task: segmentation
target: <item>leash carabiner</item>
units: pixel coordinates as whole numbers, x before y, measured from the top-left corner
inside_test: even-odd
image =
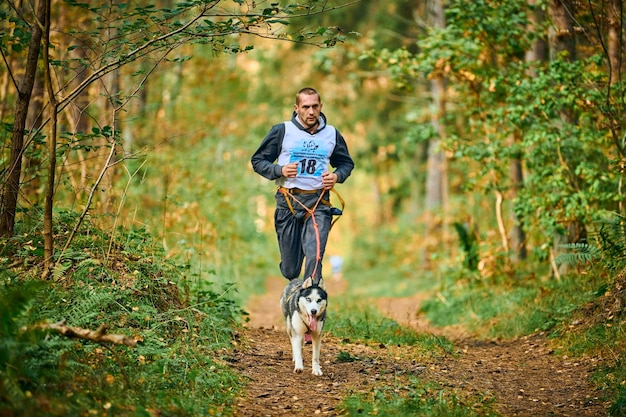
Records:
[[[332,220],[330,228],[332,231],[332,228],[341,215],[342,215],[345,208],[345,202],[344,200],[338,192],[333,188],[329,191],[335,194],[339,200],[341,205],[341,209],[335,209],[340,211],[337,213],[331,213],[337,216]],[[331,204],[331,210],[335,208]]]

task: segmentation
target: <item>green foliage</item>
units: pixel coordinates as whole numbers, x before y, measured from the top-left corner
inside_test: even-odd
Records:
[[[179,64],[192,58],[189,50],[209,51],[209,55],[250,52],[254,47],[245,44],[249,36],[329,47],[346,40],[348,35],[336,26],[310,28],[289,26],[294,19],[312,15],[321,15],[335,9],[345,7],[345,3],[311,0],[305,5],[288,2],[277,2],[269,5],[253,2],[200,0],[177,2],[163,6],[139,3],[92,4],[75,0],[68,0],[51,9],[52,26],[62,26],[51,43],[51,65],[59,68],[58,88],[59,113],[68,107],[79,109],[66,123],[59,123],[56,135],[61,138],[56,154],[64,167],[55,186],[57,199],[75,202],[76,197],[84,197],[92,184],[88,179],[101,177],[93,172],[101,170],[95,162],[102,147],[123,146],[121,132],[107,125],[105,118],[111,115],[111,125],[124,125],[136,116],[120,117],[120,113],[137,110],[129,103],[143,100],[140,93],[153,75],[156,79],[156,69],[169,63]],[[25,200],[29,206],[41,202],[44,194],[39,186],[45,183],[47,171],[41,168],[50,158],[44,146],[46,120],[41,120],[41,110],[45,105],[41,91],[36,91],[29,111],[35,116],[30,118],[24,133],[26,137],[24,149],[19,150],[24,157]],[[7,80],[20,70],[10,67],[17,62],[25,62],[31,27],[41,26],[33,19],[32,10],[23,10],[0,2],[0,15],[7,24],[0,34],[0,44],[7,67],[4,73]],[[11,140],[4,140],[0,149],[1,181],[10,171]],[[90,88],[109,73],[116,73],[111,85]],[[17,99],[16,89],[6,89],[2,101],[8,103]],[[10,124],[13,112],[3,107],[1,114]],[[138,113],[143,113],[144,103],[140,103]],[[29,112],[27,107],[19,110],[25,114]],[[112,171],[114,164],[105,168]]]
[[[622,351],[626,334],[624,301],[626,298],[624,292],[626,287],[623,272],[608,284],[600,283],[590,296],[587,304],[572,311],[570,319],[553,330],[553,337],[560,352],[564,352],[570,355],[583,358],[596,357],[604,358],[594,372],[592,380],[598,389],[607,393],[605,400],[612,403],[608,415],[615,416],[622,415],[626,394],[623,383],[626,379],[626,367],[618,352]]]
[[[459,237],[459,242],[464,254],[464,259],[463,263],[464,267],[471,271],[476,271],[479,260],[479,249],[475,237],[469,229],[468,231],[468,226],[455,221],[453,225]]]
[[[3,269],[1,274],[3,282],[0,292],[0,336],[0,392],[8,393],[6,400],[0,397],[0,401],[21,402],[26,400],[26,395],[19,386],[19,381],[25,377],[31,377],[34,372],[23,365],[23,354],[30,350],[37,343],[43,343],[41,335],[34,333],[28,335],[19,329],[24,323],[23,317],[25,312],[31,305],[33,296],[40,287],[41,283],[30,282],[21,286],[3,284],[14,278],[7,270]],[[6,406],[0,402],[0,410]]]
[[[345,415],[382,415],[396,416],[417,415],[454,416],[481,415],[486,416],[497,415],[491,411],[492,399],[481,397],[470,397],[465,393],[453,389],[443,388],[440,384],[424,381],[415,375],[421,373],[408,370],[406,373],[399,373],[391,380],[379,379],[377,383],[365,392],[360,391],[345,398],[341,407]],[[365,302],[363,298],[351,298],[345,294],[333,300],[329,313],[333,319],[328,320],[327,326],[329,333],[345,341],[375,344],[380,347],[397,345],[399,347],[412,346],[411,357],[413,361],[423,358],[440,358],[454,354],[454,345],[446,338],[420,332],[401,326],[396,322],[385,317],[369,303]],[[367,362],[370,358],[353,355],[341,350],[337,357],[337,362]],[[468,403],[473,404],[472,408],[467,407]]]
[[[358,358],[352,355],[348,352],[342,351],[341,350],[337,356],[336,360],[341,363],[353,362],[358,360]]]
[[[555,234],[563,234],[571,224],[592,228],[599,212],[615,209],[616,202],[622,200],[618,172],[613,167],[621,152],[614,129],[621,122],[610,123],[624,106],[617,98],[624,86],[607,88],[606,57],[586,50],[575,60],[570,62],[562,57],[549,61],[526,62],[525,54],[535,40],[545,38],[544,25],[538,24],[529,32],[529,17],[535,10],[524,1],[484,1],[475,2],[455,1],[445,4],[446,24],[441,28],[429,28],[425,36],[416,39],[417,51],[404,47],[393,50],[382,48],[363,54],[362,59],[382,65],[401,89],[415,89],[418,96],[423,82],[438,77],[446,81],[449,99],[442,121],[446,130],[442,146],[451,156],[449,163],[450,186],[461,189],[466,202],[468,197],[480,204],[492,190],[516,197],[509,204],[525,230],[531,250],[551,244]],[[523,184],[514,184],[509,173],[511,161],[520,161],[524,170]],[[494,230],[495,224],[481,215],[476,222],[480,230]],[[429,116],[415,119],[415,130],[431,124]],[[426,110],[406,108],[404,114],[414,116]],[[463,207],[452,207],[462,213]]]
[[[561,254],[554,260],[558,264],[565,264],[573,266],[589,263],[599,257],[601,253],[598,248],[587,243],[574,243],[570,244],[562,245],[563,248],[571,251]]]
[[[150,336],[140,347],[147,367],[168,377],[163,386],[148,377],[143,385],[142,407],[161,389],[157,403],[164,414],[176,412],[161,406],[175,390],[211,395],[179,380],[181,369],[193,370],[193,340],[183,346],[182,338],[190,334],[206,335],[207,357],[229,340],[230,317],[240,314],[231,298],[242,299],[263,288],[265,276],[277,273],[278,257],[271,223],[272,187],[249,170],[248,159],[272,122],[288,117],[297,83],[321,87],[330,119],[345,132],[358,165],[344,189],[348,204],[340,246],[348,254],[345,273],[356,296],[407,296],[421,291],[436,295],[422,305],[434,325],[462,323],[480,336],[514,337],[542,329],[561,336],[575,354],[624,336],[615,321],[575,334],[566,326],[585,303],[596,303],[615,288],[607,273],[623,269],[622,220],[596,228],[603,212],[616,210],[622,198],[619,171],[623,83],[609,87],[605,62],[588,19],[576,19],[585,38],[577,61],[525,62],[524,51],[547,34],[541,24],[529,30],[530,9],[525,0],[446,1],[446,27],[431,29],[423,3],[402,1],[366,2],[316,18],[326,1],[259,3],[259,10],[246,9],[253,3],[233,0],[230,9],[202,9],[209,1],[188,1],[165,8],[140,4],[95,5],[88,2],[64,2],[69,40],[55,45],[61,59],[54,62],[69,76],[88,68],[98,75],[137,58],[138,62],[119,72],[123,93],[103,93],[115,105],[134,94],[120,133],[99,119],[109,108],[92,104],[83,110],[98,129],[61,133],[59,156],[66,162],[62,172],[87,163],[87,178],[93,177],[100,152],[124,134],[134,149],[148,147],[141,160],[116,161],[136,176],[131,178],[112,172],[112,188],[129,190],[110,199],[124,207],[114,215],[103,198],[92,212],[96,221],[117,220],[110,237],[87,223],[53,273],[61,288],[34,294],[11,326],[37,312],[39,319],[64,319],[90,327],[106,322]],[[437,138],[432,119],[430,80],[443,76],[448,92],[442,147],[448,156],[450,205],[443,220],[422,217],[429,140]],[[74,344],[52,335],[46,339],[28,335],[41,366],[26,364],[17,371],[35,386],[47,369],[66,368],[88,373],[83,382],[113,391],[74,350]],[[359,318],[338,317],[332,333],[390,344],[430,343],[435,353],[447,352],[444,340],[424,340],[369,309]],[[35,271],[43,254],[39,207],[21,207],[20,235],[0,247],[2,264]],[[505,195],[504,207],[523,220],[531,259],[512,266],[498,238],[493,210],[494,189]],[[557,259],[576,268],[558,283],[548,272],[553,237],[573,222],[581,222],[597,240],[567,245],[571,251]],[[19,62],[31,36],[27,23],[2,3],[0,16],[13,30],[0,30],[1,46],[9,62]],[[41,199],[40,168],[45,161],[45,137],[34,129],[27,149],[24,202]],[[371,395],[378,405],[357,405],[352,409],[394,415],[383,403],[387,400],[400,408],[426,402],[436,409],[436,388],[398,398],[389,390]],[[340,43],[342,48],[311,50],[302,45],[256,43],[253,51],[248,38],[230,33],[269,29],[280,39],[318,42],[322,47]],[[83,172],[75,172],[58,183],[58,206],[79,206]],[[118,383],[132,367],[117,365],[120,349],[93,354]],[[6,174],[12,113],[5,112],[1,172]],[[477,224],[476,245],[451,225],[469,217]],[[60,243],[77,218],[70,211],[58,213]],[[512,183],[508,170],[513,160],[523,162],[524,186]],[[12,374],[4,388],[26,400],[23,382]],[[364,42],[352,43],[347,35],[360,24]],[[197,303],[211,313],[206,317],[187,308]],[[185,358],[166,348],[169,333],[177,337],[168,347],[186,354]],[[624,380],[617,362],[614,389]],[[217,60],[216,52],[246,53]],[[163,256],[178,260],[177,265],[162,262]],[[152,72],[151,64],[161,65],[163,72]],[[572,13],[586,13],[584,4]],[[615,415],[624,400],[617,398]],[[172,38],[160,38],[170,28]],[[196,368],[194,378],[206,378]],[[348,301],[345,311],[358,307]],[[155,246],[151,234],[163,244]]]
[[[441,356],[452,353],[453,347],[452,343],[443,337],[438,337],[431,334],[424,334],[400,325],[396,322],[383,316],[380,312],[371,306],[360,301],[342,298],[339,302],[339,306],[331,309],[332,319],[328,323],[328,331],[335,336],[347,340],[373,341],[391,345],[418,345],[425,356]]]
[[[523,156],[529,168],[525,186],[516,201],[515,211],[522,216],[529,227],[536,227],[547,237],[561,230],[563,224],[579,218],[585,225],[595,221],[594,215],[598,210],[611,209],[619,198],[616,173],[608,169],[612,155],[602,150],[610,149],[610,137],[607,130],[589,121],[588,107],[580,105],[585,102],[600,102],[600,95],[588,92],[595,91],[592,84],[584,85],[577,81],[585,77],[593,66],[590,62],[580,62],[569,64],[557,61],[551,64],[546,72],[540,72],[532,83],[523,83],[527,88],[524,92],[510,86],[511,93],[509,99],[515,108],[533,99],[536,112],[521,114],[519,125],[525,132],[522,144],[528,150]],[[573,112],[575,118],[582,121],[579,125],[563,125],[559,120],[559,112]],[[578,97],[576,101],[572,103],[572,97]]]
[[[539,331],[550,331],[567,322],[577,310],[596,297],[597,288],[603,276],[569,276],[559,281],[544,282],[530,275],[520,276],[516,285],[487,283],[476,281],[467,282],[457,281],[440,289],[439,297],[426,300],[422,305],[422,310],[432,324],[439,326],[461,323],[469,330],[485,337],[517,337]]]
[[[292,3],[282,4],[274,2],[271,7],[247,3],[245,9],[241,1],[232,1],[232,7],[222,6],[218,9],[212,1],[203,0],[178,2],[170,8],[151,5],[108,4],[92,6],[74,0],[66,2],[67,6],[82,10],[84,14],[92,15],[95,24],[90,33],[95,36],[102,36],[101,30],[107,27],[116,27],[119,36],[106,39],[106,51],[102,56],[103,61],[110,61],[134,59],[137,51],[143,56],[148,52],[158,51],[187,43],[202,44],[210,44],[216,52],[241,52],[251,49],[251,46],[241,46],[235,43],[230,43],[229,35],[237,33],[255,33],[274,38],[286,38],[294,35],[298,41],[311,41],[321,33],[307,30],[296,31],[292,34],[282,32],[276,33],[272,32],[272,25],[289,25],[293,16],[308,12],[320,13],[329,8],[326,3],[319,0],[310,1],[307,7]],[[85,34],[85,28],[76,27],[70,33],[79,38]],[[328,45],[329,39],[320,41],[324,45]],[[341,37],[336,33],[332,38],[337,40]],[[67,65],[67,62],[58,61],[59,64]],[[78,46],[71,45],[70,50]]]
[[[160,250],[148,248],[156,245],[145,232],[128,233],[128,239],[113,242],[114,249],[109,251],[110,237],[93,227],[86,221],[85,228],[63,258],[67,265],[56,283],[43,283],[36,278],[37,270],[21,270],[19,275],[3,273],[0,291],[0,381],[5,395],[1,396],[0,411],[12,410],[13,415],[79,415],[98,409],[110,414],[132,416],[159,413],[183,416],[221,414],[229,407],[241,382],[220,357],[220,353],[229,349],[242,313],[227,292],[207,283],[201,293],[190,293],[185,269],[163,258]],[[58,322],[94,331],[105,324],[110,334],[122,334],[140,341],[136,348],[65,338],[52,331],[37,330],[37,324]],[[4,252],[2,262],[6,266],[30,237],[28,232],[9,240]],[[71,222],[72,216],[57,217]],[[59,230],[70,225],[59,222]]]
[[[447,417],[451,416],[455,417],[478,416],[498,416],[496,412],[492,410],[493,399],[478,397],[469,399],[465,393],[442,389],[438,384],[425,382],[416,377],[410,377],[406,383],[399,386],[387,386],[377,387],[370,393],[353,395],[345,400],[342,407],[348,416],[367,415],[401,416],[420,415]],[[474,404],[472,408],[466,407],[468,403]]]
[[[618,273],[626,269],[626,218],[618,213],[613,213],[599,221],[598,231],[589,236],[590,243],[578,243],[563,245],[563,248],[569,251],[559,255],[555,261],[560,264],[565,264],[573,266],[577,266],[587,264],[594,264],[597,268],[608,271],[612,273]]]
[[[600,262],[602,266],[612,272],[620,272],[626,268],[626,218],[618,213],[614,213],[611,217],[605,218],[601,225],[600,229],[598,233],[597,241],[600,246]]]
[[[567,322],[563,326],[555,328],[554,335],[560,342],[559,349],[578,356],[589,355],[598,355],[612,358],[616,357],[615,353],[622,350],[626,331],[625,320],[626,316],[625,299],[625,276],[626,264],[624,254],[626,239],[624,216],[614,213],[602,220],[598,233],[590,236],[590,243],[567,245],[568,252],[559,257],[558,261],[580,268],[588,269],[590,275],[602,277],[608,275],[609,279],[597,280],[595,287],[589,288],[588,303],[582,306],[578,305]],[[595,371],[593,379],[599,389],[611,392],[609,415],[616,416],[623,414],[626,395],[623,382],[626,378],[626,371],[623,361],[618,358],[605,363]]]
[[[190,284],[195,292],[203,290],[209,281],[227,285],[234,282],[237,293],[232,295],[239,298],[241,294],[251,295],[255,289],[262,289],[266,275],[278,262],[277,248],[266,234],[259,229],[258,222],[262,221],[271,227],[271,218],[261,218],[255,221],[255,212],[260,202],[254,199],[260,185],[253,173],[240,168],[249,164],[249,153],[236,149],[238,144],[235,137],[227,137],[217,140],[210,136],[200,142],[183,158],[176,152],[155,154],[142,166],[138,181],[131,183],[124,212],[132,212],[140,208],[148,220],[146,231],[162,237],[169,255],[188,267],[190,276],[195,278]],[[274,185],[267,181],[266,196],[271,197]],[[183,153],[187,145],[181,145]],[[224,176],[228,171],[228,181]]]
[[[614,417],[623,416],[626,412],[626,387],[623,381],[626,381],[626,365],[623,358],[619,357],[609,366],[603,366],[596,370],[592,378],[596,385],[602,389],[615,393],[614,398],[607,414],[610,417]]]

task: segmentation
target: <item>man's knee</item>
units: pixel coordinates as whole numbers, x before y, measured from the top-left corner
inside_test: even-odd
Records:
[[[298,268],[292,266],[288,266],[281,262],[280,265],[280,269],[283,276],[288,279],[291,280],[299,277],[301,268],[302,267]]]

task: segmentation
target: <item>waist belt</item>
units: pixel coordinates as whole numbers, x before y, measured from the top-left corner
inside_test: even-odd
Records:
[[[280,186],[278,188],[279,192],[284,195],[287,204],[292,214],[295,215],[295,211],[293,207],[292,203],[289,197],[293,197],[293,194],[315,194],[319,192],[323,193],[326,191],[323,189],[311,190],[304,190],[297,188],[288,188]],[[335,194],[338,198],[342,206],[340,210],[338,208],[336,211],[330,212],[334,215],[340,216],[342,214],[345,207],[345,203],[343,199],[339,193],[333,188],[328,191]],[[330,207],[334,210],[334,208],[329,200],[320,199],[321,203]],[[331,224],[331,228],[338,219],[340,217],[337,217],[332,220]],[[311,213],[307,207],[307,214],[305,215],[305,219],[311,215]]]
[[[323,189],[305,190],[297,188],[290,188],[280,187],[281,189],[286,191],[292,194],[315,194],[320,191],[323,191]]]

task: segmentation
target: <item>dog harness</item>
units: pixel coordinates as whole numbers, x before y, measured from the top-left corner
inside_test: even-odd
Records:
[[[337,197],[341,205],[341,209],[336,208],[331,204],[330,199],[326,200],[322,198],[324,194],[324,190],[303,190],[296,188],[288,188],[279,186],[278,191],[285,197],[286,203],[289,209],[294,216],[296,215],[293,205],[291,201],[292,200],[296,201],[299,205],[305,209],[306,213],[304,219],[305,219],[312,215],[315,210],[320,203],[330,207],[332,215],[336,216],[331,223],[331,228],[343,213],[345,206],[345,201],[335,189],[328,190]],[[293,194],[315,194],[320,192],[320,197],[317,202],[313,207],[309,208],[302,204]]]
[[[311,216],[315,233],[316,241],[316,259],[315,268],[311,276],[316,277],[317,268],[321,259],[321,247],[319,227],[315,218],[314,213],[320,203],[330,206],[332,211],[333,208],[329,200],[324,200],[323,197],[325,193],[324,190],[308,190],[290,189],[283,187],[279,187],[279,191],[285,198],[287,204],[293,216],[297,215],[296,214],[293,206],[291,200],[299,204],[306,212],[304,220]],[[294,194],[313,194],[319,192],[320,194],[314,205],[309,208],[294,196]],[[330,191],[335,193],[338,197],[342,205],[342,209],[338,211],[338,215],[342,214],[346,203],[336,190],[332,189]],[[339,217],[332,220],[330,227],[331,229],[334,224]]]

